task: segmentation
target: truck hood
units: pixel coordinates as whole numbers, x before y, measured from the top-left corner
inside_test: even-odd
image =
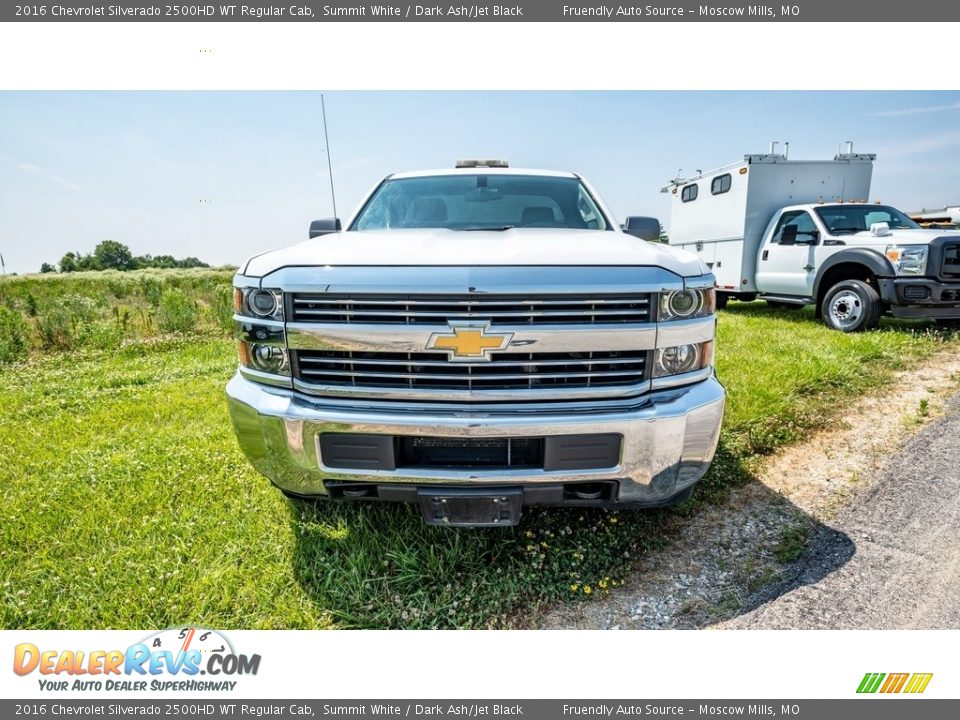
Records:
[[[683,277],[699,276],[710,272],[695,254],[663,244],[647,242],[618,231],[519,228],[503,231],[457,231],[445,229],[340,232],[315,238],[290,247],[270,251],[251,258],[241,274],[259,278],[283,267],[316,265],[321,266],[648,266],[661,267]]]
[[[960,231],[948,230],[914,229],[904,228],[902,229],[891,229],[890,235],[882,236],[874,236],[868,231],[862,231],[857,233],[831,236],[851,244],[849,238],[855,238],[859,244],[895,245],[917,245],[928,244],[941,236],[960,237]]]

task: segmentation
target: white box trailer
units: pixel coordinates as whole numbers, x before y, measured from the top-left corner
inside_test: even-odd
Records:
[[[660,191],[670,194],[669,244],[682,247],[696,253],[714,272],[719,292],[750,296],[757,292],[756,281],[757,257],[763,235],[781,207],[803,203],[865,201],[869,196],[875,154],[854,154],[850,143],[846,152],[824,161],[790,160],[787,153],[777,154],[773,143],[768,154],[747,154],[742,161],[691,177],[674,179]]]

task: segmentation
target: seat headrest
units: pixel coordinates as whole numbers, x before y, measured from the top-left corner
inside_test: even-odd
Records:
[[[544,206],[534,206],[525,208],[522,212],[521,223],[525,225],[530,224],[555,223],[555,216],[552,208]]]

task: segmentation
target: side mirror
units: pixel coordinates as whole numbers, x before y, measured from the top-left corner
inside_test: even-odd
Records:
[[[795,224],[787,224],[782,227],[780,240],[779,244],[784,246],[797,244],[798,226]]]
[[[339,218],[326,218],[312,221],[309,228],[309,239],[329,234],[335,233],[341,231],[341,223]]]
[[[798,232],[798,226],[795,224],[788,224],[783,226],[781,233],[780,245],[788,246],[793,245],[815,245],[819,238],[819,231],[815,230],[802,232]]]
[[[638,216],[628,216],[622,228],[624,232],[640,239],[652,242],[658,242],[661,234],[661,224],[657,218]]]

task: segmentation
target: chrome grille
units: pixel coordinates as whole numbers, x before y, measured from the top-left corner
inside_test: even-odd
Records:
[[[477,295],[434,295],[420,294],[402,295],[294,293],[290,300],[290,316],[294,322],[316,323],[377,324],[444,324],[451,319],[485,319],[492,325],[609,324],[642,323],[651,322],[651,294],[586,294],[531,297],[527,296],[491,294]]]
[[[538,388],[592,388],[633,385],[646,380],[648,351],[621,352],[557,353],[512,353],[495,355],[490,362],[450,362],[444,352],[402,353],[298,350],[292,352],[294,376],[300,381],[316,385],[348,388],[402,388],[432,390],[534,390]]]

